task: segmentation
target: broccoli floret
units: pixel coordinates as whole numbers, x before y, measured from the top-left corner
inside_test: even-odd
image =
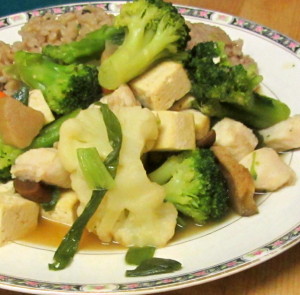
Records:
[[[0,182],[5,182],[11,178],[11,175],[10,170],[12,163],[13,165],[15,160],[22,152],[22,150],[9,145],[5,144],[1,138],[0,139]]]
[[[83,39],[65,44],[59,45],[48,45],[43,48],[42,53],[47,56],[55,60],[56,62],[66,64],[71,64],[75,62],[79,62],[86,61],[94,59],[99,59],[101,54],[104,50],[106,41],[110,40],[113,43],[119,44],[122,40],[124,36],[124,31],[122,28],[118,28],[111,26],[104,25],[99,29],[92,32],[86,35]]]
[[[256,90],[263,78],[256,73],[255,65],[246,68],[242,65],[231,65],[224,49],[224,43],[220,42],[204,42],[196,45],[189,52],[188,58],[184,62],[186,70],[187,69],[189,77],[192,83],[192,93],[196,98],[200,110],[205,114],[212,117],[220,118],[229,117],[240,121],[252,128],[263,129],[289,117],[290,111],[287,105],[275,99],[259,94]]]
[[[125,28],[125,34],[124,41],[113,54],[100,65],[99,74],[99,79],[100,85],[107,89],[115,89],[122,84],[129,81],[145,71],[156,62],[163,58],[170,58],[183,50],[186,46],[187,42],[190,38],[189,31],[184,19],[173,5],[162,0],[134,0],[133,2],[123,5],[121,9],[120,14],[116,16],[114,26]]]
[[[227,184],[211,150],[207,149],[194,149],[196,150],[185,151],[170,157],[158,168],[149,174],[149,178],[153,181],[163,185],[166,191],[166,200],[174,204],[179,212],[194,219],[197,223],[202,224],[210,220],[216,220],[222,218],[228,212],[229,206],[229,194]]]
[[[21,51],[15,53],[15,59],[14,70],[21,80],[30,87],[36,89],[40,89],[43,93],[48,104],[51,110],[57,114],[63,114],[68,113],[77,108],[86,108],[93,102],[99,99],[100,93],[100,88],[97,77],[98,73],[97,67],[92,65],[79,64],[61,65],[54,62],[49,58],[41,54]]]

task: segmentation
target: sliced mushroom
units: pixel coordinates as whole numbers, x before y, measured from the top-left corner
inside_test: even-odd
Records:
[[[23,197],[34,202],[39,203],[45,203],[51,201],[52,197],[53,189],[52,187],[42,183],[43,182],[25,181],[18,179],[14,179],[14,185],[15,191],[21,195]]]
[[[233,209],[241,216],[250,216],[254,214],[258,213],[258,209],[254,199],[254,194],[255,190],[254,181],[249,171],[243,166],[237,162],[226,148],[219,146],[214,146],[211,148],[220,163],[222,171],[227,181],[230,193],[230,198]]]

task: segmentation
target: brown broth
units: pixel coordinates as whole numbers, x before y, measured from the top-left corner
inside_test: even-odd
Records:
[[[41,218],[36,229],[28,235],[19,241],[31,244],[57,248],[65,235],[69,231],[69,226],[48,220],[48,219]],[[126,249],[125,247],[120,245],[116,243],[102,243],[96,235],[85,230],[82,237],[80,244],[80,250],[88,251],[105,250],[113,251],[114,250],[122,250]],[[175,243],[190,237],[210,228],[223,221],[208,223],[204,225],[196,225],[193,221],[188,219],[189,220],[185,220],[186,224],[184,228],[177,228],[174,236],[171,242]]]

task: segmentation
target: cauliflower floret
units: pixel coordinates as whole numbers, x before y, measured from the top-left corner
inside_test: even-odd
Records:
[[[142,162],[140,158],[143,152],[148,151],[154,143],[158,135],[158,130],[157,121],[154,115],[148,109],[144,109],[137,107],[131,108],[120,108],[116,113],[122,127],[123,133],[123,141],[120,153],[119,166],[115,180],[115,187],[106,194],[94,221],[95,231],[102,241],[108,242],[114,240],[125,246],[133,245],[138,246],[152,245],[157,247],[164,246],[171,238],[174,234],[176,224],[177,212],[175,208],[172,204],[164,202],[165,193],[163,188],[157,184],[150,181],[147,176]]]
[[[276,151],[270,148],[263,148],[256,150],[245,157],[240,161],[240,164],[247,168],[250,172],[254,180],[256,190],[269,191],[274,191],[286,185],[291,185],[295,180],[295,174],[293,170],[284,162],[276,152]]]
[[[79,148],[95,147],[98,151],[101,158],[104,159],[112,149],[109,142],[106,130],[106,127],[99,108],[94,107],[82,111],[74,118],[68,120],[63,123],[60,129],[60,139],[58,143],[58,153],[64,167],[70,174],[72,188],[77,194],[80,201],[79,211],[81,211],[91,197],[92,191],[88,186],[82,174],[78,163],[76,150]]]
[[[150,110],[139,107],[122,107],[113,109],[121,124],[123,140],[119,160],[119,164],[114,187],[107,192],[96,212],[88,224],[88,230],[96,233],[103,242],[115,241],[126,246],[140,246],[151,245],[159,247],[165,245],[174,234],[176,223],[177,211],[172,204],[164,202],[165,193],[163,188],[149,180],[140,158],[143,153],[148,151],[153,147],[158,135],[158,125],[155,117]],[[72,188],[77,194],[81,203],[81,210],[91,196],[91,190],[87,185],[79,168],[75,150],[80,147],[96,147],[103,160],[111,150],[101,114],[97,108],[91,108],[81,112],[76,118],[68,120],[61,126],[60,141],[58,145],[59,153],[65,166],[71,173]]]
[[[15,162],[11,169],[11,172],[14,177],[24,180],[38,182],[42,181],[49,184],[58,186],[64,188],[70,188],[71,183],[69,174],[64,168],[58,156],[57,149],[53,148],[40,148],[38,149],[32,149],[25,152],[18,157]]]
[[[243,124],[239,122],[229,118],[225,118],[220,121],[214,125],[213,129],[215,130],[216,134],[216,140],[214,145],[226,147],[226,148],[232,155],[237,161],[239,161],[248,154],[252,152],[255,148],[258,143],[258,141],[252,130],[247,127]]]
[[[292,149],[299,148],[300,146],[300,115],[296,115],[267,128],[259,131],[259,134],[263,136],[264,142],[265,145],[274,149],[277,151],[284,151]]]

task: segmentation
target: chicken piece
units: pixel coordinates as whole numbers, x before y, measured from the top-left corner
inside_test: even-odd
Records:
[[[140,102],[136,99],[133,93],[128,85],[124,84],[125,85],[122,85],[112,93],[105,96],[101,98],[101,102],[104,103],[108,104],[109,107],[112,108],[116,106],[126,107],[133,106],[140,106]]]
[[[28,180],[38,182],[42,181],[48,184],[55,185],[64,188],[70,188],[70,177],[68,172],[64,169],[58,156],[57,149],[53,148],[41,148],[37,149],[32,149],[22,154],[16,159],[15,164],[11,167],[11,172],[14,177],[23,180]]]
[[[245,157],[240,161],[240,164],[247,168],[250,172],[254,180],[256,190],[265,191],[275,191],[280,188],[286,185],[290,185],[294,183],[295,179],[295,174],[293,170],[282,160],[276,151],[270,148],[262,148],[257,150],[256,150]]]
[[[194,115],[190,112],[161,111],[152,111],[157,116],[159,123],[159,135],[157,140],[152,150],[157,151],[169,151],[167,150],[176,151],[191,149],[194,149],[196,145],[195,134],[195,130]]]
[[[235,160],[225,147],[218,146],[212,146],[212,150],[220,163],[222,171],[227,181],[230,194],[230,198],[231,204],[233,208],[239,215],[244,216],[250,216],[258,213],[258,209],[254,199],[255,188],[253,179],[249,171]]]
[[[78,197],[76,193],[72,190],[67,190],[61,192],[59,199],[54,209],[50,211],[46,211],[42,208],[41,213],[42,217],[50,220],[56,222],[68,225],[72,225],[77,217],[77,213],[76,212],[78,204]]]
[[[31,201],[25,199],[15,192],[12,181],[0,185],[0,245],[6,244],[4,243],[15,240],[23,237],[32,231],[36,228],[38,222],[39,210],[39,205]]]
[[[264,144],[269,147],[274,149],[277,151],[284,151],[292,149],[299,148],[300,146],[300,115],[295,115],[285,120],[280,122],[268,128],[259,131],[259,134],[263,136]]]
[[[225,118],[220,121],[214,125],[213,129],[215,130],[216,134],[216,140],[214,145],[226,147],[226,148],[232,155],[237,161],[239,161],[248,154],[252,152],[258,144],[258,140],[251,129],[246,126],[240,122],[234,120],[229,118]]]
[[[55,120],[55,118],[44,97],[42,92],[38,89],[34,89],[29,92],[29,95],[28,106],[35,110],[39,111],[44,115],[45,123],[47,123],[47,124]]]
[[[166,61],[159,64],[130,82],[130,86],[133,92],[142,105],[153,110],[167,110],[178,100],[188,93],[191,88],[191,84],[186,72],[181,63],[170,61]]]

